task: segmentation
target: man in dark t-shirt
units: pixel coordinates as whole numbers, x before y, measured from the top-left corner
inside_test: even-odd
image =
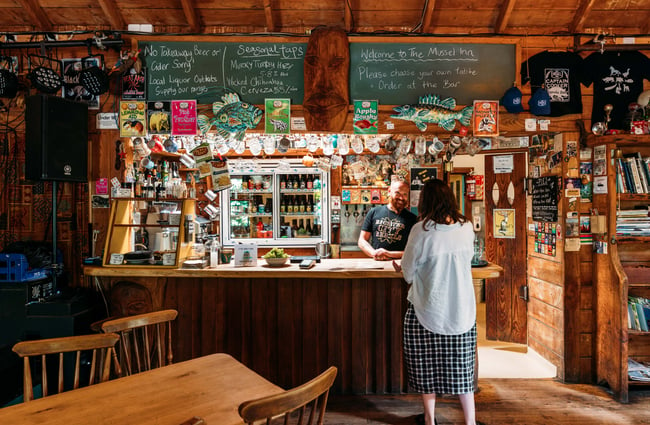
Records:
[[[389,190],[389,204],[373,208],[367,215],[362,226],[358,242],[359,248],[366,254],[376,260],[387,260],[401,258],[406,245],[411,228],[417,221],[417,217],[405,208],[408,204],[409,187],[407,183],[402,181],[393,181]]]

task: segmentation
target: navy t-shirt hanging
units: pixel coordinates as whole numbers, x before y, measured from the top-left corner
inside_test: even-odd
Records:
[[[551,112],[549,116],[557,117],[567,114],[582,114],[582,100],[580,84],[583,73],[583,59],[577,53],[567,52],[554,52],[544,51],[530,57],[527,61],[523,62],[521,68],[521,80],[523,85],[530,81],[533,95],[543,85],[550,97]]]
[[[586,86],[594,83],[593,95],[592,124],[598,122],[605,122],[604,105],[610,104],[614,107],[610,116],[609,129],[630,130],[625,127],[625,119],[628,112],[629,104],[636,102],[638,96],[643,90],[643,79],[650,79],[650,59],[639,51],[606,51],[593,53],[584,60],[585,75],[583,81]]]

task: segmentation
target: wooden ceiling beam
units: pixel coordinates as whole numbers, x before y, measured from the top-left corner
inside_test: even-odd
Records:
[[[432,22],[436,4],[436,0],[429,0],[427,8],[424,12],[423,24],[421,28],[420,27],[420,32],[431,33],[432,31]]]
[[[38,3],[37,0],[20,0],[20,2],[25,10],[26,10],[34,26],[42,30],[46,31],[50,31],[53,29],[53,25],[48,18],[47,15],[42,8]]]
[[[353,20],[352,12],[350,2],[349,0],[343,0],[344,4],[344,25],[345,31],[349,33],[352,32]]]
[[[495,26],[495,34],[503,34],[508,26],[512,12],[516,3],[516,0],[505,0],[505,4],[501,8]]]
[[[119,30],[123,30],[127,29],[126,23],[115,1],[116,0],[97,0],[103,12],[107,17],[112,29]]]
[[[190,27],[191,33],[200,33],[202,29],[202,26],[200,22],[200,19],[196,11],[194,0],[181,0],[181,3],[185,17]]]
[[[596,0],[581,0],[581,1],[577,9],[568,32],[575,34],[583,31],[584,24]]]
[[[276,27],[275,22],[273,16],[273,9],[271,4],[271,0],[264,0],[264,8],[265,16],[267,31],[271,32],[275,32],[276,31]]]

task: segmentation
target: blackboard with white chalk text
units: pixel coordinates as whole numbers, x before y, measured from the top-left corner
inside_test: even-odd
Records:
[[[303,65],[306,48],[306,43],[274,43],[178,41],[141,41],[137,44],[144,58],[147,71],[147,90],[148,100],[167,100],[196,99],[199,104],[208,104],[218,100],[224,89],[237,92],[241,99],[253,104],[263,104],[265,98],[290,98],[293,104],[301,104],[303,97]]]
[[[514,44],[438,43],[416,41],[408,43],[351,41],[350,46],[350,100],[376,99],[383,105],[398,105],[418,102],[420,95],[435,94],[442,98],[454,97],[458,104],[471,105],[474,100],[498,100],[516,79],[516,50]],[[220,99],[219,93],[225,88],[237,92],[244,101],[262,105],[265,98],[290,98],[293,104],[301,104],[304,96],[303,64],[307,42],[226,42],[198,41],[139,41],[138,46],[144,59],[147,70],[147,100],[196,99],[199,104],[208,104]]]

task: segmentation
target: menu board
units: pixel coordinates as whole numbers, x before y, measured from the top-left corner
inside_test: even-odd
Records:
[[[455,98],[458,104],[471,105],[475,99],[492,100],[499,100],[516,79],[516,50],[514,44],[433,43],[408,42],[404,43],[373,42],[350,42],[350,94],[355,99],[378,99],[380,104],[413,104],[418,102],[419,97],[428,94],[435,94],[443,99],[449,97]]]
[[[532,216],[533,220],[543,222],[558,222],[559,181],[558,176],[546,176],[548,177],[532,178]]]
[[[304,96],[303,67],[306,43],[267,42],[263,43],[237,42],[169,41],[139,41],[138,46],[144,59],[147,72],[147,100],[196,99],[199,104],[209,104],[220,99],[221,95],[227,91],[236,91],[243,101],[256,104],[263,104],[265,98],[290,98],[292,104],[301,104]]]
[[[378,100],[379,104],[394,105],[417,103],[420,96],[434,93],[442,98],[454,97],[458,104],[471,105],[475,99],[498,100],[516,79],[516,49],[514,44],[432,43],[414,39],[407,42],[368,42],[351,39],[349,80],[350,101],[368,99]],[[290,98],[292,105],[302,104],[304,95],[304,61],[307,42],[273,42],[159,41],[138,41],[146,67],[147,100],[166,100],[196,99],[199,104],[209,104],[220,99],[224,90],[237,92],[243,101],[262,105],[266,98]]]

